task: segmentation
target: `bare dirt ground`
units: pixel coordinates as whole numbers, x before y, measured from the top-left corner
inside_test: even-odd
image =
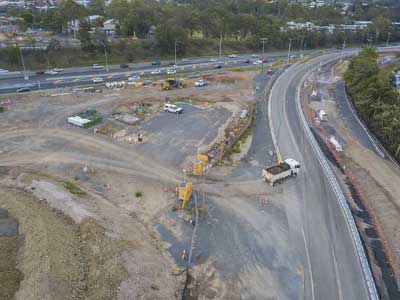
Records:
[[[164,92],[155,87],[145,87],[100,93],[81,93],[79,97],[69,96],[52,97],[37,93],[13,96],[8,110],[0,115],[0,206],[19,222],[19,234],[10,253],[18,258],[16,266],[6,266],[15,271],[15,299],[179,299],[184,277],[174,258],[165,250],[166,244],[161,239],[155,227],[170,211],[175,202],[174,187],[182,178],[180,170],[162,159],[141,149],[140,145],[125,143],[101,134],[94,134],[92,129],[76,128],[66,123],[66,117],[88,109],[96,109],[106,118],[112,115],[113,110],[123,105],[148,102],[158,106],[167,98],[199,106],[198,116],[207,120],[214,109],[236,114],[243,102],[250,101],[252,73],[239,72],[215,76],[208,79],[211,83],[207,88],[199,89],[192,86],[185,89]],[[144,144],[157,143],[157,135],[150,135]],[[144,117],[144,122],[158,117],[156,112]],[[168,152],[169,148],[159,144],[159,153]],[[206,139],[211,143],[219,133],[215,132]],[[176,128],[180,124],[171,122],[171,128]],[[228,116],[219,126],[230,121]],[[0,290],[5,290],[6,286],[0,283]]]
[[[339,81],[341,75],[346,68],[346,63],[342,63],[334,67],[332,73],[319,74],[317,90],[322,101],[311,102],[311,105],[314,110],[323,109],[327,112],[329,120],[324,127],[328,134],[334,135],[344,148],[344,164],[351,172],[355,177],[358,185],[365,196],[383,231],[385,239],[388,244],[394,263],[393,267],[395,272],[400,270],[400,192],[400,171],[396,165],[386,159],[382,159],[376,152],[373,142],[353,117],[346,102],[346,95],[344,89],[343,83]]]

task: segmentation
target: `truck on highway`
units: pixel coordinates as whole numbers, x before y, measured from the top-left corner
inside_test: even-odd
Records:
[[[299,173],[300,168],[300,164],[296,160],[289,158],[283,161],[283,162],[273,166],[263,169],[262,174],[262,176],[266,182],[269,182],[271,186],[275,186],[275,184],[280,183],[287,178],[295,176]]]

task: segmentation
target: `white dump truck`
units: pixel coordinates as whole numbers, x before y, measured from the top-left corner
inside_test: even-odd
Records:
[[[286,159],[281,163],[264,169],[263,168],[262,175],[262,176],[266,182],[269,182],[273,187],[276,183],[280,183],[287,178],[295,176],[299,173],[300,169],[300,164],[296,160],[290,158]]]

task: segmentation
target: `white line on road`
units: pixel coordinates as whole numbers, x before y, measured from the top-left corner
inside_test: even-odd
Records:
[[[310,278],[311,290],[312,300],[314,300],[315,299],[314,288],[313,274],[312,269],[310,257],[307,242],[303,228],[301,229],[302,233],[303,239],[306,252],[308,268],[310,273]]]
[[[310,142],[312,147],[333,190],[340,205],[340,207],[345,218],[350,233],[352,238],[352,242],[360,262],[368,292],[371,300],[377,300],[379,299],[375,284],[367,258],[361,240],[354,218],[351,212],[342,190],[329,164],[310,129],[303,113],[300,101],[300,93],[301,87],[309,73],[318,68],[318,66],[314,66],[304,74],[297,87],[296,104],[297,113],[300,118],[301,124],[307,137]],[[337,57],[335,57],[324,61],[324,65],[332,61],[337,60]]]
[[[333,246],[331,243],[331,250],[334,264],[335,272],[336,275],[335,276],[339,292],[339,300],[343,300],[342,285],[341,286],[340,276],[337,263],[336,257]]]

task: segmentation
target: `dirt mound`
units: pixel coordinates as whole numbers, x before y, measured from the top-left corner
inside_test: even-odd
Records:
[[[0,299],[14,299],[14,294],[16,299],[50,299],[70,300],[79,299],[116,299],[120,284],[127,276],[120,253],[126,248],[127,242],[106,236],[105,229],[92,218],[86,218],[78,225],[57,210],[51,208],[43,201],[39,201],[30,193],[19,190],[0,187],[0,207],[5,207],[20,221],[20,233],[24,240],[18,241],[17,237],[0,237]],[[8,215],[7,222],[2,222],[7,214],[1,209],[0,220],[0,229],[4,229],[7,223],[7,233],[13,232]],[[16,261],[19,271],[15,268]]]

